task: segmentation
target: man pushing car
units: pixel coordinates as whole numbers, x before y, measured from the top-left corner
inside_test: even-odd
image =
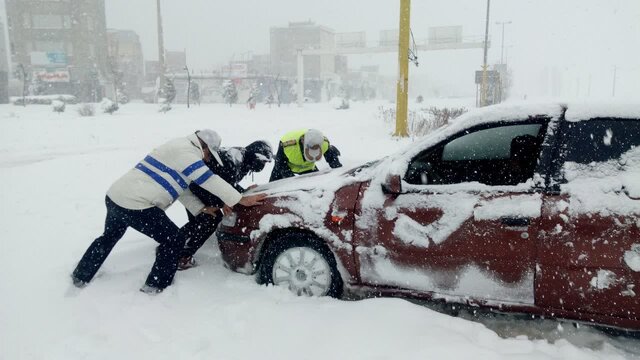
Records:
[[[156,251],[156,259],[144,285],[140,290],[146,293],[158,293],[171,284],[176,272],[178,259],[186,239],[185,232],[178,228],[166,215],[165,210],[178,199],[193,213],[203,212],[215,215],[217,208],[209,209],[195,196],[188,189],[190,183],[194,183],[219,198],[229,207],[238,204],[249,206],[260,204],[266,195],[262,194],[244,196],[208,168],[204,162],[213,159],[222,164],[218,151],[222,139],[214,130],[200,130],[188,136],[172,140],[155,149],[133,168],[114,183],[108,191],[105,199],[107,210],[104,233],[91,244],[72,273],[72,280],[74,285],[81,288],[91,281],[115,245],[123,236],[129,226],[160,243]]]

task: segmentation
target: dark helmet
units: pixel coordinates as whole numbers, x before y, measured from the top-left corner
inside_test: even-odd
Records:
[[[248,169],[254,172],[259,172],[263,170],[267,162],[271,162],[273,158],[273,154],[272,149],[268,142],[264,141],[256,141],[245,147],[244,162]]]

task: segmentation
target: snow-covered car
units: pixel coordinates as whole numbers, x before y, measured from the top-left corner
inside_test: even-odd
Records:
[[[269,194],[264,205],[248,208],[238,207],[224,218],[217,235],[223,259],[232,270],[255,275],[259,282],[285,286],[297,295],[340,296],[345,292],[414,297],[571,320],[640,331],[640,106],[560,104],[494,106],[467,113],[396,154],[353,169],[325,171],[266,184],[253,190]]]

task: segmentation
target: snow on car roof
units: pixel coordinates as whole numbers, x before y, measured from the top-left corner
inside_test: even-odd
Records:
[[[610,102],[608,103],[603,102],[599,103],[569,103],[565,116],[566,121],[580,121],[598,118],[609,118],[640,119],[640,103],[620,103]]]

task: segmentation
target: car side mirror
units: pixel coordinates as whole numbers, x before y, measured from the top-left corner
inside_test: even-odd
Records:
[[[400,176],[401,175],[395,175],[389,174],[386,178],[383,184],[382,183],[383,192],[389,194],[401,194],[402,192],[402,180]]]

